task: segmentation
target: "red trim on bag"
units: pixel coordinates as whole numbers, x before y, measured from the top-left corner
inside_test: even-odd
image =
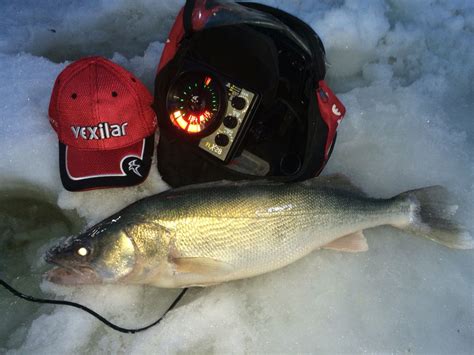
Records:
[[[159,72],[175,55],[178,49],[180,42],[184,36],[185,32],[183,22],[183,15],[184,9],[182,8],[178,14],[174,23],[171,30],[166,43],[164,47],[163,51],[158,67],[157,72]]]
[[[333,141],[335,137],[337,128],[340,122],[344,117],[346,110],[342,103],[327,85],[324,80],[319,81],[319,86],[316,90],[316,94],[321,115],[322,118],[328,127],[328,133],[325,148],[325,160],[329,159],[329,154]]]
[[[198,31],[202,30],[204,28],[210,17],[220,10],[221,6],[217,6],[207,9],[206,4],[207,0],[196,0],[196,3],[192,13],[192,26],[193,30]]]

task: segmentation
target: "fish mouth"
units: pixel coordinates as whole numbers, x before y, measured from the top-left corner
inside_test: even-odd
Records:
[[[46,272],[44,276],[46,280],[57,284],[64,285],[95,284],[101,283],[101,280],[95,270],[89,266],[81,265],[73,267],[63,263],[55,258],[53,254],[49,253],[44,256],[46,263],[47,262],[56,266],[50,270]]]
[[[103,282],[92,268],[88,267],[81,267],[75,268],[69,267],[57,266],[52,269],[46,272],[45,277],[46,280],[56,284],[74,286],[72,285],[94,284],[98,284]]]

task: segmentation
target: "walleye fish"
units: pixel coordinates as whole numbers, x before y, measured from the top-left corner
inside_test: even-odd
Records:
[[[136,202],[94,226],[78,236],[69,237],[47,252],[46,261],[58,265],[46,274],[50,281],[61,284],[84,284],[107,283],[145,284],[168,288],[211,285],[227,281],[251,277],[281,268],[320,248],[355,252],[368,250],[362,230],[387,224],[416,235],[421,235],[451,248],[469,249],[474,247],[474,243],[470,233],[449,220],[458,207],[450,204],[445,188],[435,186],[406,192],[389,199],[378,199],[367,197],[343,176],[317,177],[304,182],[286,184],[263,182],[227,182],[211,183],[172,189]]]

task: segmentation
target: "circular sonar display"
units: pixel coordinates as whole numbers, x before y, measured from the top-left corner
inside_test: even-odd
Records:
[[[218,120],[219,113],[221,108],[221,90],[220,85],[215,78],[206,73],[190,72],[180,76],[170,88],[167,98],[167,109],[171,122],[179,129],[191,135],[201,135],[211,127],[213,127]]]

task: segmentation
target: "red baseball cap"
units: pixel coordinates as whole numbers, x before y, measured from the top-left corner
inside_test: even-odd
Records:
[[[56,80],[51,97],[49,108],[50,123],[58,135],[59,144],[60,173],[63,186],[70,191],[75,191],[99,188],[131,186],[143,182],[149,173],[154,147],[154,135],[157,125],[156,116],[151,106],[153,101],[152,95],[142,83],[124,68],[102,57],[87,57],[79,60],[67,66],[60,74]]]

